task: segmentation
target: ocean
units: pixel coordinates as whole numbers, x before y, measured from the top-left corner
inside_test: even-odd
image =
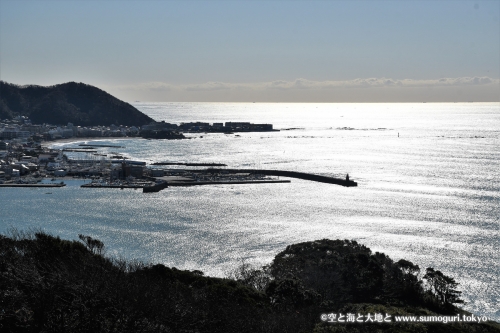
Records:
[[[117,152],[135,160],[154,162],[224,163],[233,168],[256,168],[298,171],[345,178],[346,173],[359,187],[345,187],[295,179],[291,183],[227,185],[169,188],[157,193],[144,194],[140,189],[80,189],[81,181],[67,181],[67,187],[56,189],[1,188],[0,193],[1,210],[0,232],[5,233],[14,228],[21,230],[43,230],[66,239],[77,239],[79,234],[89,235],[104,241],[109,256],[163,264],[181,269],[198,269],[212,276],[223,276],[243,262],[259,266],[270,263],[275,255],[293,243],[323,239],[353,239],[376,251],[385,253],[395,261],[404,258],[420,266],[422,276],[428,266],[455,278],[466,302],[465,309],[498,321],[500,317],[500,103],[317,104],[257,103],[148,103],[138,102],[133,105],[156,120],[173,123],[245,121],[255,123],[270,123],[281,131],[227,134],[209,133],[186,134],[190,140],[160,140],[126,139],[98,140],[103,144],[121,145],[125,148],[98,148],[103,153]],[[55,142],[51,145],[56,148],[76,146],[72,143]]]

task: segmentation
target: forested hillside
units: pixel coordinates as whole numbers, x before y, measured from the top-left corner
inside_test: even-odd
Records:
[[[323,240],[292,245],[277,255],[272,263],[261,268],[252,268],[245,264],[237,268],[226,278],[205,277],[201,271],[188,271],[170,268],[160,264],[148,265],[107,258],[103,242],[81,234],[78,241],[67,241],[41,232],[25,234],[13,231],[9,236],[0,235],[0,332],[253,332],[410,332],[415,333],[438,332],[500,332],[497,323],[408,323],[394,322],[395,315],[461,315],[466,313],[453,305],[461,303],[460,294],[453,279],[434,269],[427,269],[422,280],[419,267],[406,260],[394,262],[384,254],[371,252],[368,248],[353,241]],[[348,316],[349,312],[359,318],[378,313],[393,318],[388,322],[328,322],[328,314]]]
[[[108,126],[112,124],[130,126],[139,126],[150,123],[153,119],[139,111],[131,105],[122,101],[95,87],[87,84],[71,82],[48,87],[32,85],[26,86],[20,86],[0,81],[0,119],[11,119],[16,116],[26,116],[31,119],[33,123],[38,124],[46,123],[57,125],[65,125],[70,122],[77,126]]]

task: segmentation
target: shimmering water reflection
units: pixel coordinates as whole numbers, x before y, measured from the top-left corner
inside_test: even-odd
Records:
[[[257,265],[269,263],[276,254],[290,244],[324,238],[354,239],[397,260],[404,257],[424,269],[430,266],[456,278],[467,302],[466,309],[500,320],[500,256],[499,251],[500,177],[500,113],[498,104],[247,104],[187,103],[143,103],[136,106],[156,119],[169,122],[196,121],[218,122],[244,121],[273,123],[276,128],[297,128],[280,132],[225,134],[190,134],[191,140],[107,140],[102,142],[126,146],[118,152],[131,158],[150,162],[205,162],[225,163],[232,167],[292,170],[344,177],[347,172],[360,185],[355,189],[292,179],[290,184],[211,186],[184,188],[170,188],[158,193],[144,194],[139,190],[80,189],[77,181],[64,188],[51,190],[2,188],[0,192],[2,207],[1,232],[12,226],[21,229],[40,228],[64,238],[76,239],[79,232],[99,238],[106,244],[109,255],[169,265],[184,269],[199,269],[210,275],[222,276],[244,259]],[[118,150],[114,148],[99,148],[104,153]],[[59,147],[69,144],[55,143]]]

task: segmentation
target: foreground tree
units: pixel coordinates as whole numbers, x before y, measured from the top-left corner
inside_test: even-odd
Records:
[[[457,290],[458,283],[452,278],[443,274],[443,273],[430,267],[426,269],[426,273],[423,278],[427,280],[430,290],[439,300],[441,304],[447,306],[455,304],[461,304],[465,302],[459,298],[462,292]]]
[[[500,332],[493,324],[427,325],[414,323],[370,325],[330,325],[321,321],[320,313],[388,313],[394,315],[422,314],[429,315],[440,313],[427,307],[422,295],[447,304],[447,313],[458,312],[452,304],[459,300],[454,280],[433,269],[427,269],[426,280],[436,294],[425,294],[418,279],[418,266],[406,261],[395,263],[382,253],[372,254],[368,248],[353,241],[322,240],[291,245],[278,255],[271,264],[261,269],[255,269],[245,265],[235,272],[235,279],[223,279],[204,276],[202,272],[182,270],[157,264],[130,263],[103,257],[103,242],[88,236],[80,235],[80,241],[68,241],[40,232],[32,234],[18,234],[11,237],[0,235],[0,332],[206,332],[261,332],[265,333],[298,332],[374,332],[457,332]]]

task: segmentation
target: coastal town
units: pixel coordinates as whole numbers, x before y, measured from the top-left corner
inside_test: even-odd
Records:
[[[259,132],[274,131],[280,131],[273,129],[273,124],[255,124],[248,122],[228,122],[222,123],[190,122],[177,124],[169,123],[164,121],[158,122],[153,121],[148,124],[141,126],[109,125],[111,126],[75,126],[71,122],[64,126],[47,124],[32,124],[31,120],[25,116],[18,116],[13,119],[0,119],[0,140],[5,142],[22,143],[49,141],[61,139],[80,138],[127,137],[145,137],[158,136],[158,138],[165,137],[185,138],[181,133],[200,133],[204,132],[211,133]]]
[[[70,123],[66,126],[40,125],[33,125],[27,117],[17,117],[12,120],[0,120],[0,187],[65,187],[64,179],[82,179],[91,180],[80,186],[86,188],[142,188],[144,192],[157,192],[169,187],[203,185],[226,184],[287,183],[291,181],[279,177],[294,178],[346,186],[357,186],[356,182],[350,180],[348,175],[343,179],[298,172],[280,170],[232,169],[221,163],[192,163],[158,162],[148,165],[143,161],[134,161],[116,152],[103,153],[99,148],[124,148],[120,146],[85,143],[76,144],[60,149],[52,149],[47,146],[55,140],[63,139],[77,142],[107,138],[183,139],[187,139],[183,133],[219,133],[232,134],[236,132],[256,132],[275,131],[272,124],[253,124],[248,122],[204,123],[200,122],[184,123],[179,125],[162,122],[155,122],[139,127],[131,126],[87,127],[75,126]]]
[[[11,120],[0,120],[0,186],[64,186],[64,180],[70,178],[90,179],[91,183],[86,183],[81,187],[134,188],[152,188],[151,192],[171,186],[184,186],[208,184],[278,182],[290,182],[273,178],[253,172],[243,172],[220,170],[214,172],[213,167],[224,167],[224,164],[168,163],[158,163],[149,166],[143,161],[132,161],[118,153],[103,154],[97,150],[103,145],[83,144],[63,149],[50,149],[46,144],[57,140],[119,138],[185,139],[184,133],[216,132],[225,133],[260,131],[273,131],[272,124],[254,124],[247,122],[205,123],[201,122],[183,123],[179,125],[162,122],[154,122],[140,127],[130,126],[101,126],[87,127],[75,126],[70,123],[66,126],[44,125],[35,125],[26,117],[17,117]],[[193,167],[212,167],[208,170],[172,168],[172,165],[181,165]],[[84,157],[74,158],[68,157],[68,151]],[[115,148],[122,148],[118,146],[104,146]]]

